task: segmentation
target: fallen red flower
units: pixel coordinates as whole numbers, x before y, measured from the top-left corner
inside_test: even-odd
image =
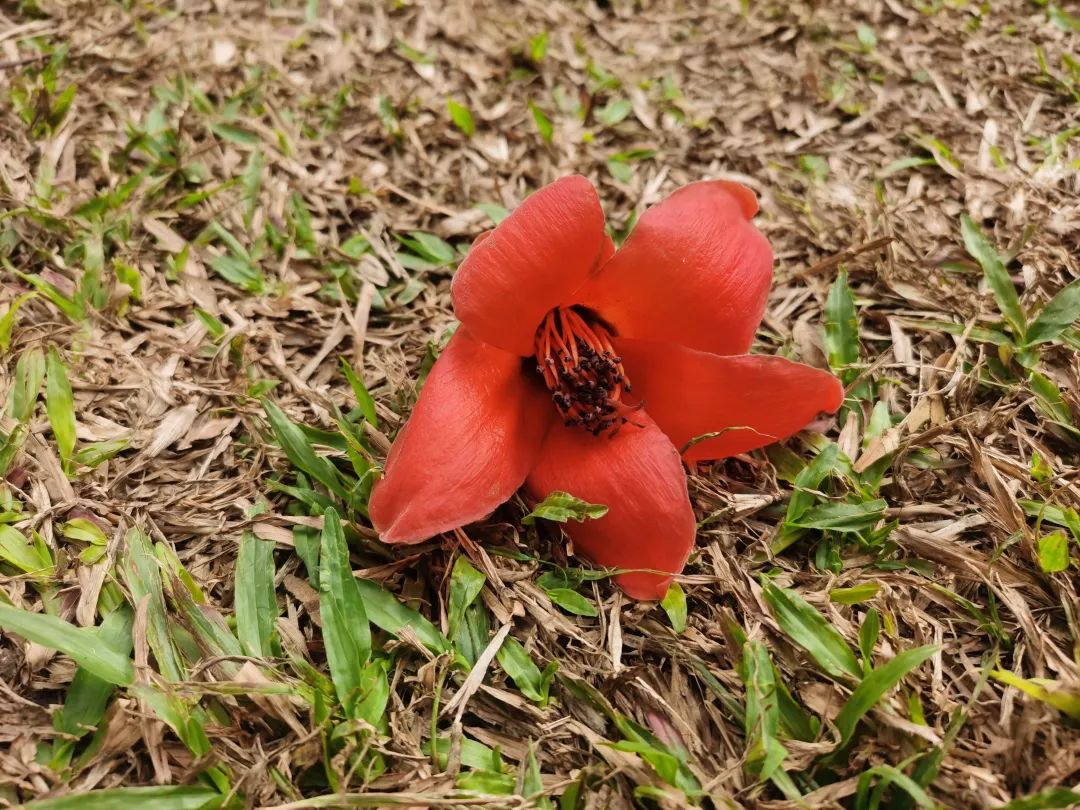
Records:
[[[494,230],[478,238],[453,280],[452,298],[461,325],[430,373],[414,411],[394,443],[370,501],[370,516],[384,543],[414,543],[487,516],[522,485],[538,500],[557,489],[610,508],[605,517],[564,526],[578,551],[599,565],[636,570],[615,578],[626,593],[637,598],[660,598],[683,567],[694,542],[695,522],[681,460],[696,462],[742,453],[789,437],[824,412],[833,412],[842,404],[842,387],[832,374],[777,357],[747,354],[764,310],[772,273],[772,252],[764,236],[750,223],[758,204],[750,189],[727,181],[690,183],[645,212],[618,252],[604,231],[604,218],[594,186],[584,177],[570,175],[535,192]]]

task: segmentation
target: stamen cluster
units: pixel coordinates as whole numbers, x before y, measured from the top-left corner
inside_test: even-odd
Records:
[[[610,333],[602,322],[587,312],[580,312],[575,308],[560,307],[550,311],[537,332],[536,343],[537,372],[542,375],[547,386],[552,392],[552,400],[560,412],[567,426],[579,426],[596,435],[608,430],[616,430],[628,421],[624,413],[629,410],[621,401],[623,393],[632,390],[621,361],[612,347]]]

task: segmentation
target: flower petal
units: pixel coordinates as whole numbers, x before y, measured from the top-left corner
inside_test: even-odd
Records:
[[[741,354],[749,349],[762,316],[772,276],[772,251],[766,239],[749,221],[757,210],[757,201],[749,188],[726,181],[703,181],[684,186],[645,212],[622,247],[583,290],[578,302],[597,310],[622,336],[676,343],[718,354]]]
[[[480,340],[522,356],[532,355],[535,331],[548,311],[566,301],[599,266],[610,244],[604,229],[604,217],[595,188],[588,179],[577,175],[561,178],[531,195],[481,241],[476,242],[454,276],[451,291],[456,315]]]
[[[628,595],[640,599],[662,599],[673,576],[681,571],[695,540],[695,520],[688,496],[686,478],[676,450],[648,416],[639,410],[632,418],[646,427],[625,424],[614,437],[594,436],[577,427],[568,428],[558,424],[552,426],[537,463],[525,483],[530,493],[539,500],[554,491],[565,491],[588,502],[606,505],[609,510],[602,518],[563,525],[578,552],[599,565],[631,569],[652,569],[670,574],[629,573],[616,576],[616,582]]]
[[[414,543],[484,517],[515,493],[536,460],[554,410],[543,387],[535,384],[523,373],[522,358],[480,342],[461,327],[433,366],[410,418],[397,437],[388,456],[382,477],[374,486],[369,505],[370,518],[384,543]]]
[[[669,344],[621,338],[613,342],[633,387],[633,394],[644,402],[650,415],[680,450],[696,437],[724,430],[721,435],[697,442],[682,454],[687,461],[709,460],[738,454],[782,440],[801,430],[822,412],[835,412],[843,402],[843,389],[839,381],[830,373],[779,357],[758,355],[720,356]]]

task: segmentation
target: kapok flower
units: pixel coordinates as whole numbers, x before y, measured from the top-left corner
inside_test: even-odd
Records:
[[[824,412],[835,412],[843,400],[842,387],[832,374],[778,357],[747,354],[766,305],[773,260],[769,243],[750,221],[759,207],[752,191],[733,182],[707,181],[689,184],[646,211],[618,252],[606,234],[598,195],[588,179],[569,175],[535,192],[493,230],[479,237],[454,277],[451,293],[460,326],[431,371],[412,414],[396,439],[369,502],[370,518],[385,543],[415,543],[487,516],[523,485],[537,501],[556,490],[609,507],[605,517],[565,526],[576,550],[599,565],[631,570],[615,580],[632,598],[660,598],[683,567],[694,543],[696,525],[682,464],[736,455],[791,436]]]

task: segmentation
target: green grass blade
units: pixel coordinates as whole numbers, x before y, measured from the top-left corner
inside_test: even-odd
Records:
[[[841,733],[841,747],[851,740],[859,721],[882,697],[886,692],[894,686],[906,675],[934,654],[939,648],[934,645],[928,645],[899,653],[887,663],[874,670],[864,678],[837,715],[835,722]]]
[[[79,464],[93,468],[114,457],[130,445],[130,439],[119,439],[88,444],[75,453],[74,460]]]
[[[43,577],[50,576],[55,572],[55,564],[51,558],[46,556],[48,548],[39,548],[38,544],[32,543],[20,532],[8,525],[0,525],[0,560],[8,563],[23,572],[35,576]]]
[[[3,316],[0,316],[0,352],[7,352],[10,347],[11,338],[18,311],[23,304],[37,296],[36,292],[29,292],[20,296],[10,303]]]
[[[16,364],[14,385],[9,393],[8,404],[8,414],[18,422],[27,422],[33,413],[45,374],[45,359],[40,349],[35,348],[21,354]]]
[[[453,99],[448,99],[447,105],[451,119],[456,127],[466,136],[471,137],[475,132],[475,123],[472,114],[468,107]]]
[[[880,635],[881,624],[879,610],[872,608],[867,611],[859,630],[859,645],[864,671],[868,674],[872,668],[872,655]]]
[[[804,648],[824,671],[836,678],[860,678],[863,672],[854,654],[844,638],[826,618],[794,591],[779,588],[770,583],[764,588],[764,595],[780,627],[795,643]]]
[[[522,787],[521,795],[532,801],[537,810],[552,810],[553,804],[550,799],[543,795],[544,789],[541,771],[536,757],[534,743],[530,740],[528,746],[526,758],[521,767],[520,779]]]
[[[1067,570],[1071,564],[1068,538],[1063,531],[1056,531],[1038,538],[1037,549],[1037,556],[1040,567],[1045,574],[1057,573]]]
[[[875,597],[880,589],[880,582],[868,582],[848,588],[835,588],[829,591],[829,598],[831,602],[848,605],[855,605],[869,600]]]
[[[789,524],[793,525],[818,499],[816,492],[828,476],[836,469],[839,449],[835,443],[829,443],[796,476],[794,487],[785,518],[785,528]]]
[[[1060,810],[1077,807],[1080,803],[1080,792],[1062,787],[1047,788],[1033,795],[1015,799],[997,808],[997,810]]]
[[[528,106],[532,114],[537,129],[543,139],[548,142],[552,142],[554,131],[554,127],[552,121],[545,113],[534,101],[530,100]]]
[[[998,304],[999,310],[1012,328],[1015,336],[1019,342],[1025,338],[1026,322],[1016,289],[998,253],[978,226],[969,217],[963,216],[961,224],[962,235],[967,251],[979,264]]]
[[[298,525],[293,528],[292,534],[294,546],[298,555],[303,562],[310,582],[313,587],[318,589],[319,557],[321,546],[321,533],[316,529],[306,526]]]
[[[237,256],[247,260],[251,260],[251,255],[241,242],[216,220],[212,220],[209,224],[208,231],[215,235],[225,244],[229,251]]]
[[[288,221],[294,233],[296,245],[305,250],[311,255],[315,255],[317,251],[317,245],[312,223],[312,218],[302,195],[298,192],[293,192],[289,197],[286,215]]]
[[[1050,341],[1058,337],[1068,328],[1074,325],[1080,318],[1080,280],[1076,280],[1065,287],[1043,308],[1028,328],[1026,342],[1030,344]]]
[[[1018,689],[1028,695],[1046,703],[1075,720],[1080,721],[1080,694],[1062,682],[1041,678],[1027,679],[1007,670],[993,670],[991,675],[995,680]]]
[[[76,419],[73,395],[65,365],[54,348],[50,348],[47,357],[46,408],[61,460],[65,468],[70,471],[70,463],[74,450],[76,439]]]
[[[371,645],[370,630],[361,593],[351,569],[348,549],[340,520],[335,509],[331,508],[325,511],[320,560],[320,606],[326,655],[335,689],[339,700],[349,716],[353,716],[364,682],[364,665],[370,655]]]
[[[482,601],[471,604],[465,611],[462,623],[451,637],[455,651],[468,669],[474,666],[490,641],[491,635],[490,621],[488,609]]]
[[[886,501],[878,499],[856,503],[827,503],[810,509],[791,525],[796,527],[841,532],[860,532],[871,528],[883,518],[887,507]]]
[[[417,611],[397,600],[394,596],[371,580],[358,579],[357,584],[363,600],[366,613],[370,621],[381,629],[396,636],[405,628],[411,630],[425,647],[437,653],[447,652],[450,648],[450,643],[432,623]]]
[[[15,457],[25,442],[29,432],[25,425],[15,425],[6,436],[0,431],[0,475],[6,475]]]
[[[245,652],[249,657],[268,658],[272,656],[271,643],[278,612],[274,583],[275,571],[273,554],[275,542],[261,540],[250,532],[245,532],[240,541],[236,570],[235,607],[238,638]]]
[[[901,323],[912,328],[927,331],[939,331],[954,335],[967,335],[972,341],[987,343],[998,346],[1010,346],[1013,342],[1008,335],[996,330],[972,326],[968,324],[934,320],[919,320],[904,318]]]
[[[390,690],[388,676],[389,659],[377,658],[364,663],[361,672],[361,680],[352,714],[353,719],[360,720],[384,731],[387,727],[386,707],[389,700]]]
[[[585,597],[572,588],[543,588],[553,603],[566,611],[575,615],[590,617],[598,617],[598,612],[595,606]]]
[[[243,191],[242,196],[245,202],[243,219],[245,228],[250,230],[256,209],[258,205],[258,196],[262,183],[263,163],[262,150],[257,147],[251,153],[247,164],[242,176],[241,186]]]
[[[194,755],[200,758],[206,756],[211,750],[210,738],[206,731],[207,715],[199,705],[192,706],[173,692],[167,692],[156,686],[136,685],[131,690],[142,702],[145,712],[147,708],[172,729],[177,736]],[[205,771],[206,778],[210,779],[222,792],[229,791],[229,781],[221,766],[214,766]]]
[[[18,277],[35,288],[38,292],[60,310],[73,322],[78,323],[85,319],[86,313],[82,303],[68,297],[53,285],[37,275],[15,272]]]
[[[156,660],[159,672],[170,681],[178,682],[185,679],[184,669],[170,633],[164,598],[160,564],[158,558],[154,555],[149,537],[139,529],[133,527],[126,534],[127,552],[123,567],[126,582],[131,592],[134,604],[147,600],[147,640]]]
[[[463,556],[458,556],[455,562],[451,576],[448,625],[450,639],[456,638],[464,620],[466,610],[481,593],[487,578],[480,572]]]
[[[837,372],[845,383],[851,382],[860,372],[852,366],[858,363],[860,354],[857,313],[846,271],[841,270],[831,288],[825,306],[825,346],[830,367]]]
[[[60,798],[35,800],[22,806],[27,810],[144,810],[149,806],[156,810],[212,810],[221,806],[225,798],[213,790],[207,787],[175,785],[117,788],[75,793]]]
[[[459,741],[460,755],[460,761],[462,765],[472,769],[489,769],[496,772],[504,772],[507,768],[498,751],[467,737],[462,736]],[[441,770],[448,767],[449,756],[452,746],[451,740],[447,737],[441,736],[436,740],[434,758],[437,765]],[[430,740],[423,742],[422,749],[425,753],[431,754],[432,748]]]
[[[669,587],[661,603],[661,607],[665,610],[674,631],[681,634],[686,629],[687,621],[687,604],[684,590],[677,582],[673,582]]]
[[[63,707],[53,715],[53,726],[57,731],[75,738],[82,737],[99,724],[104,716],[110,699],[115,690],[114,684],[99,677],[83,666],[76,671],[67,692]],[[98,631],[98,638],[101,644],[125,657],[131,653],[133,616],[130,609],[125,605],[106,616]],[[58,739],[53,741],[53,753],[50,767],[54,770],[65,768],[70,760],[76,741],[71,739]]]
[[[808,463],[794,477],[794,488],[783,524],[771,546],[772,554],[778,554],[798,540],[805,532],[796,523],[819,499],[818,491],[823,483],[837,468],[839,449],[835,443],[829,443]]]
[[[131,660],[103,643],[96,629],[80,628],[52,615],[31,613],[0,603],[0,627],[41,645],[64,653],[81,667],[105,681],[117,685],[129,685],[133,682],[134,672]]]
[[[225,657],[237,657],[245,654],[240,643],[229,627],[220,613],[213,607],[197,603],[187,588],[178,586],[173,589],[172,602],[204,657],[218,658]],[[230,672],[239,669],[240,665],[232,660],[220,662],[220,668]]]
[[[780,724],[780,715],[775,678],[775,668],[765,646],[760,641],[750,640],[744,646],[739,672],[746,688],[746,707],[744,719],[744,728],[746,739],[745,768],[749,774],[763,781],[769,779],[779,768],[788,754],[777,738]]]
[[[316,454],[300,427],[293,423],[278,406],[268,399],[264,399],[262,403],[272,430],[280,446],[293,465],[325,486],[332,492],[344,500],[348,495],[341,481],[339,473],[330,461]]]
[[[774,666],[773,678],[776,685],[780,724],[780,728],[783,735],[806,742],[811,742],[816,739],[820,726],[820,721],[805,710],[797,701],[781,678],[781,672]]]
[[[915,781],[896,768],[889,765],[880,765],[869,768],[859,776],[855,807],[867,807],[866,802],[870,789],[870,784],[874,776],[880,777],[880,781],[874,791],[879,797],[889,785],[894,784],[903,789],[920,807],[932,810],[938,806]],[[869,807],[878,808],[879,801],[871,798]]]
[[[580,523],[588,519],[597,519],[603,517],[608,511],[607,505],[591,504],[566,492],[556,491],[551,493],[533,509],[533,511],[522,519],[522,523],[529,525],[534,523],[537,518],[564,523],[571,519]]]
[[[356,398],[358,406],[366,421],[374,427],[378,424],[375,402],[364,383],[356,373],[346,359],[340,358],[342,370],[352,389]]]
[[[550,680],[554,673],[553,669],[542,673],[536,665],[523,645],[512,636],[508,636],[495,655],[500,665],[516,686],[524,695],[542,707],[547,704],[549,697]]]
[[[1035,407],[1056,424],[1072,434],[1080,436],[1073,420],[1071,408],[1064,398],[1062,392],[1054,382],[1047,377],[1037,372],[1032,371],[1029,376],[1028,383],[1035,397]]]

